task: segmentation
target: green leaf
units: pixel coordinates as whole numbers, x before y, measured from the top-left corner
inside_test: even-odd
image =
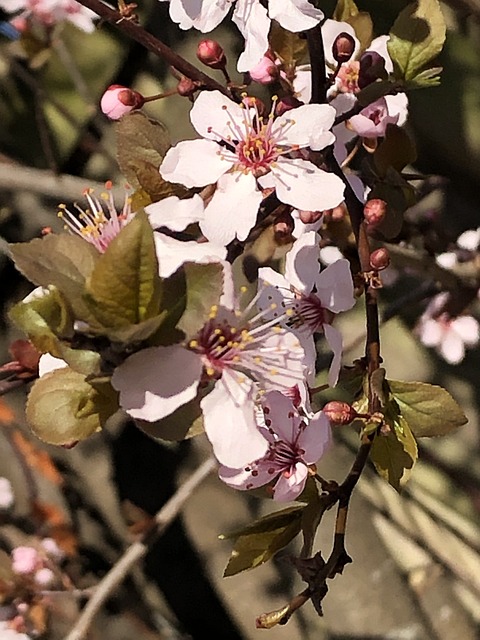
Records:
[[[195,334],[205,323],[208,319],[213,305],[217,305],[222,294],[224,279],[223,268],[220,263],[201,264],[188,262],[183,264],[183,269],[186,280],[186,301],[185,310],[177,326],[182,331],[189,337]]]
[[[402,128],[392,124],[388,124],[385,137],[376,150],[373,156],[375,166],[380,177],[385,177],[389,167],[393,167],[396,171],[400,172],[409,164],[415,161],[417,156],[415,145],[406,131]]]
[[[170,139],[166,127],[161,123],[151,119],[139,111],[134,111],[120,119],[116,124],[117,160],[122,173],[134,189],[147,195],[149,201],[143,203],[148,204],[172,195],[181,195],[188,192],[179,185],[174,185],[164,180],[159,173],[159,167],[170,145]]]
[[[406,84],[406,89],[413,89],[426,88],[435,86],[439,86],[441,80],[440,75],[443,69],[442,67],[434,67],[425,70],[419,73]]]
[[[160,307],[162,281],[158,274],[158,265],[152,228],[145,213],[141,211],[133,218],[112,241],[104,254],[100,256],[90,277],[87,282],[84,297],[92,313],[100,324],[107,329],[120,330],[139,324],[160,314]]]
[[[298,65],[308,62],[308,48],[306,39],[300,38],[299,34],[288,31],[282,27],[277,22],[272,21],[269,38],[271,48],[279,58],[283,61],[285,65],[294,67]]]
[[[42,238],[37,238],[27,243],[21,243],[10,245],[11,254],[18,270],[33,283],[42,287],[55,286],[65,297],[77,318],[89,321],[90,314],[82,298],[85,282],[91,274],[100,255],[96,249],[91,244],[79,237],[66,233],[46,235]]]
[[[296,505],[268,515],[243,528],[227,535],[220,536],[221,540],[235,538],[235,545],[224,573],[224,577],[231,576],[245,570],[254,568],[266,562],[276,553],[287,545],[297,536],[301,529],[303,505]]]
[[[381,433],[376,435],[372,445],[370,456],[377,471],[392,487],[398,491],[405,485],[409,478],[414,465],[418,456],[417,448],[415,440],[407,422],[400,414],[385,418],[390,428],[389,432],[385,435]]]
[[[106,421],[118,408],[118,403],[111,400],[115,397],[113,390],[111,396],[101,392],[86,381],[85,376],[66,367],[53,371],[38,379],[33,385],[28,398],[26,408],[26,417],[29,424],[36,436],[45,442],[56,445],[70,445],[86,438],[102,428]]]
[[[417,437],[428,437],[445,435],[467,423],[467,419],[461,408],[447,391],[441,387],[424,383],[396,381],[388,380],[392,396],[398,405],[400,412],[408,422],[412,430]]]
[[[408,82],[415,78],[426,65],[439,54],[445,41],[446,33],[446,26],[438,0],[419,0],[407,6],[398,16],[390,32],[390,38],[387,44],[389,54],[393,62],[396,76]]]

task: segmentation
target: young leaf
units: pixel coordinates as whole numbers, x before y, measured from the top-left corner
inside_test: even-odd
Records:
[[[284,29],[277,22],[272,21],[269,37],[270,47],[280,59],[287,65],[294,66],[308,62],[308,48],[306,39],[301,39],[298,33],[293,33]]]
[[[194,335],[203,325],[207,320],[211,311],[212,306],[217,304],[222,294],[224,278],[222,265],[220,263],[200,264],[187,262],[183,265],[186,281],[186,303],[185,310],[177,326],[182,331],[188,336]]]
[[[219,536],[223,539],[235,538],[235,545],[224,573],[224,577],[231,576],[248,569],[254,568],[266,562],[276,553],[287,545],[297,536],[301,529],[303,505],[296,505],[286,509],[266,515],[245,528],[227,535]]]
[[[424,383],[396,381],[388,380],[392,396],[398,405],[400,411],[417,437],[428,437],[445,435],[465,424],[467,419],[462,410],[448,392],[441,387]]]
[[[144,211],[136,214],[129,224],[115,237],[103,255],[101,255],[86,285],[85,300],[98,322],[108,329],[122,329],[157,316],[160,311],[161,288],[162,282],[158,274],[158,266],[152,228]]]
[[[441,52],[446,36],[446,26],[438,0],[418,0],[407,6],[398,16],[390,32],[390,38],[387,45],[389,54],[393,62],[396,75],[408,82],[414,79],[425,66]]]
[[[417,458],[417,450],[416,443],[407,422],[399,414],[395,420],[386,420],[390,427],[390,431],[386,435],[380,434],[376,435],[372,445],[370,456],[373,463],[378,473],[394,488],[399,492],[402,486],[407,482]]]
[[[373,23],[369,13],[360,11],[353,0],[338,0],[334,14],[334,19],[341,22],[345,22],[349,24],[354,28],[356,35],[360,42],[362,50],[365,50],[371,43],[373,36]]]
[[[36,381],[31,389],[26,406],[26,418],[36,436],[45,442],[56,445],[70,445],[86,438],[102,428],[106,421],[118,408],[118,403],[113,402],[104,394],[95,389],[86,381],[85,376],[66,367],[47,374]]]

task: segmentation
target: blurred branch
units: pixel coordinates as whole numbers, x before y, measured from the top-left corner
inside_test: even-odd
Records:
[[[215,458],[209,458],[196,470],[166,503],[154,518],[154,529],[143,535],[141,539],[135,542],[129,547],[118,561],[99,583],[94,594],[79,617],[74,627],[64,640],[83,640],[94,618],[110,595],[123,581],[139,560],[145,556],[151,544],[158,539],[177,516],[187,500],[197,488],[216,466]]]

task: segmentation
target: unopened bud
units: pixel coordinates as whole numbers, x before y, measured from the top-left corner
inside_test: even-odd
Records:
[[[370,265],[374,271],[380,271],[386,269],[390,264],[390,258],[388,250],[385,248],[379,248],[371,253],[370,258]]]
[[[292,96],[284,96],[278,100],[275,109],[275,115],[278,117],[284,114],[285,112],[303,105],[303,102]]]
[[[16,340],[9,346],[9,351],[13,358],[22,366],[24,370],[31,372],[38,372],[38,363],[41,355],[30,341],[26,340]]]
[[[378,198],[374,198],[367,201],[364,206],[364,217],[365,221],[368,226],[373,227],[378,226],[384,219],[386,214],[387,208],[387,204],[385,201]]]
[[[211,68],[216,69],[221,69],[225,67],[226,63],[226,57],[223,49],[217,41],[209,39],[204,39],[198,44],[197,51],[197,57],[202,63]]]
[[[134,110],[142,107],[145,101],[144,97],[138,92],[126,87],[119,85],[110,85],[101,98],[100,106],[103,113],[112,120],[117,120]]]
[[[246,96],[242,98],[242,103],[249,109],[255,109],[260,117],[265,116],[267,112],[266,106],[262,100],[254,96]]]
[[[349,33],[343,32],[338,35],[333,44],[332,49],[333,56],[336,61],[340,64],[348,61],[352,56],[354,52],[355,48],[355,40]]]
[[[322,411],[327,417],[332,425],[337,426],[346,425],[352,422],[358,414],[352,406],[345,402],[337,401],[331,401],[324,406]]]
[[[369,51],[364,53],[360,59],[360,63],[359,74],[357,82],[360,89],[362,89],[376,81],[378,79],[386,79],[387,75],[385,68],[385,60],[381,55],[374,51]]]
[[[313,224],[317,222],[321,219],[325,212],[315,211],[299,211],[299,216],[301,221],[305,224]]]
[[[294,229],[294,221],[289,211],[278,216],[274,224],[274,230],[275,238],[277,242],[281,242],[285,240],[290,240],[292,233]]]
[[[256,66],[249,70],[249,73],[252,80],[261,84],[266,85],[270,84],[278,79],[279,75],[279,71],[273,59],[267,54],[260,61]]]
[[[177,85],[177,93],[182,96],[187,97],[191,97],[198,89],[197,84],[191,79],[186,77],[182,77],[179,81]]]

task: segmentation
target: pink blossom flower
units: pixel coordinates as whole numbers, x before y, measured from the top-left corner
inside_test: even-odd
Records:
[[[111,190],[111,183],[107,181],[106,186],[107,191],[101,194],[100,199],[95,196],[92,189],[87,189],[84,193],[89,208],[83,210],[76,202],[74,205],[75,213],[70,210],[63,204],[59,205],[58,216],[64,220],[66,230],[78,235],[93,245],[100,253],[104,253],[111,242],[133,217],[131,209],[131,197],[126,193],[122,211],[118,214]]]
[[[360,136],[364,138],[373,139],[384,136],[388,124],[397,124],[399,118],[399,114],[393,115],[389,114],[388,106],[385,98],[381,98],[369,105],[358,114],[350,118],[349,123],[350,127]]]
[[[32,547],[24,546],[20,546],[12,549],[12,569],[15,573],[22,574],[31,574],[43,563],[37,550]]]
[[[268,55],[264,55],[258,64],[251,68],[249,71],[250,76],[253,81],[266,85],[270,84],[279,78],[279,71],[273,59]]]
[[[306,354],[306,366],[313,377],[316,354],[313,334],[317,332],[323,333],[333,353],[333,357],[328,376],[329,386],[335,386],[340,371],[343,343],[341,333],[332,326],[335,315],[352,308],[355,303],[353,283],[349,263],[346,259],[338,260],[319,273],[319,258],[318,237],[315,232],[307,232],[296,241],[286,258],[285,275],[280,274],[268,267],[259,270],[260,292],[259,307],[268,310],[269,306],[277,305],[271,312],[274,317],[278,308],[288,316],[288,325],[296,330]]]
[[[256,221],[259,206],[263,199],[262,188],[274,188],[280,201],[300,209],[313,210],[333,208],[343,201],[344,185],[338,177],[317,168],[313,163],[298,157],[290,157],[292,153],[309,146],[317,151],[334,142],[334,137],[329,130],[333,123],[334,111],[329,105],[305,105],[291,110],[275,119],[272,114],[264,120],[256,109],[238,105],[217,91],[201,92],[192,109],[190,116],[193,126],[204,139],[184,141],[169,149],[160,168],[161,177],[172,182],[179,182],[188,187],[201,187],[216,183],[216,191],[206,206],[200,227],[205,236],[214,243],[226,245],[236,237],[245,240]]]
[[[94,32],[94,24],[93,20],[99,17],[95,13],[74,0],[0,0],[0,7],[9,13],[22,12],[14,19],[18,20],[33,19],[47,27],[52,27],[56,24],[65,21],[69,21],[78,28],[88,33]]]
[[[18,632],[14,629],[10,627],[8,621],[0,621],[0,636],[2,640],[31,640],[30,636],[26,634]]]
[[[13,506],[14,500],[14,495],[11,483],[8,479],[4,477],[0,477],[0,510],[6,510]]]
[[[259,487],[276,480],[273,490],[273,499],[282,502],[294,500],[303,492],[309,472],[309,466],[315,463],[324,455],[331,443],[331,432],[328,419],[322,412],[317,413],[309,420],[300,414],[291,400],[278,391],[270,391],[262,403],[263,410],[257,418],[260,432],[268,444],[268,449],[264,456],[238,469],[221,466],[219,470],[219,476],[228,485],[241,490],[247,490]]]
[[[464,359],[466,349],[476,346],[480,339],[480,327],[478,321],[473,317],[469,315],[450,317],[448,313],[443,310],[448,301],[449,295],[446,291],[439,294],[432,299],[416,325],[415,332],[425,346],[435,348],[438,354],[450,364],[458,364]]]
[[[138,92],[120,85],[110,85],[101,98],[100,105],[102,112],[112,120],[117,120],[134,110],[142,107],[144,103],[144,97]]]

